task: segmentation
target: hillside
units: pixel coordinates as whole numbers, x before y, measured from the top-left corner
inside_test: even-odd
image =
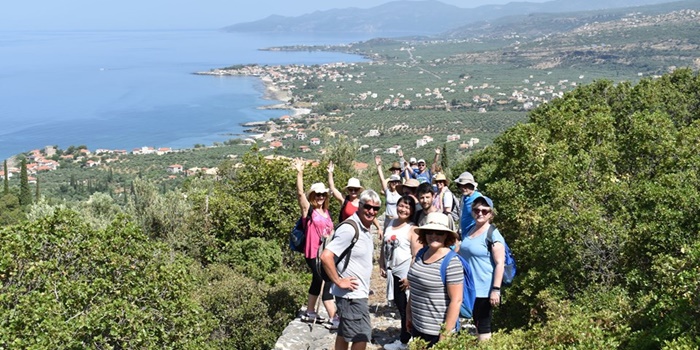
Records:
[[[336,9],[321,11],[294,17],[276,15],[257,21],[234,24],[223,28],[224,31],[237,32],[305,32],[328,33],[380,33],[384,35],[427,35],[436,34],[473,23],[495,20],[503,17],[541,13],[555,13],[620,8],[668,2],[668,0],[608,0],[580,1],[558,0],[543,3],[513,2],[503,5],[487,5],[474,8],[457,7],[434,0],[424,1],[393,1],[369,9],[352,8]]]

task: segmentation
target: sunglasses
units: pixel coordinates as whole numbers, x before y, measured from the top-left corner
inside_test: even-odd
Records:
[[[382,208],[379,206],[373,206],[369,204],[364,204],[363,207],[364,209],[369,211],[372,210],[376,212],[377,212]]]
[[[428,235],[435,235],[441,237],[446,235],[446,232],[442,231],[428,231],[424,234],[427,236]]]
[[[315,193],[313,194],[317,197],[325,197],[328,195],[325,193]]]
[[[349,187],[347,188],[348,192],[357,192],[361,189],[357,188],[353,188]]]
[[[423,163],[418,163],[418,166],[424,166],[427,164]]]
[[[476,208],[471,211],[475,214],[478,215],[480,214],[484,216],[489,214],[492,211],[489,209],[476,209]]]

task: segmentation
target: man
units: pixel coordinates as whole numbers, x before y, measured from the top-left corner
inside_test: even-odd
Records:
[[[358,240],[339,264],[343,264],[344,268],[339,275],[335,260],[350,246],[355,234],[354,228],[348,224],[339,226],[332,239],[321,254],[321,262],[332,283],[331,293],[336,297],[337,312],[341,318],[335,343],[335,350],[347,350],[350,342],[353,350],[364,350],[371,339],[372,332],[368,300],[370,288],[370,277],[372,273],[373,265],[374,240],[370,232],[370,227],[381,207],[381,201],[379,196],[375,191],[368,189],[360,194],[359,209],[348,220],[354,220],[358,225],[360,231]]]
[[[467,172],[463,172],[458,178],[454,180],[462,194],[462,209],[460,221],[460,227],[463,240],[465,235],[469,235],[469,231],[474,227],[475,221],[472,215],[472,204],[475,199],[483,195],[477,191],[478,184],[471,173]]]
[[[423,159],[419,159],[417,162],[417,169],[411,174],[410,174],[412,178],[417,179],[421,183],[432,183],[433,176],[438,170],[439,165],[439,161],[441,150],[440,148],[436,148],[433,163],[430,170],[427,167],[426,161]]]
[[[416,220],[414,223],[418,226],[422,226],[426,224],[426,219],[429,213],[436,212],[440,212],[440,209],[433,205],[433,203],[435,196],[435,192],[431,183],[423,183],[418,186],[417,194],[418,196],[418,201],[421,206],[421,210],[419,210],[416,216]],[[456,232],[456,228],[453,220],[448,214],[449,222],[449,229]]]

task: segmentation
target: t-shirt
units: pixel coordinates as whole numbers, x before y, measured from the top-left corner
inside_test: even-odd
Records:
[[[312,219],[308,221],[308,224],[306,232],[305,251],[305,258],[314,259],[317,257],[319,246],[320,248],[322,237],[331,234],[333,231],[334,226],[328,210],[325,210],[326,217],[314,210],[312,211]]]
[[[429,264],[424,263],[420,258],[413,264],[412,264],[408,274],[408,280],[410,284],[410,299],[413,327],[420,332],[429,335],[439,335],[441,326],[445,321],[446,314],[449,303],[449,297],[441,276],[440,269],[444,257]],[[449,263],[446,273],[446,278],[447,284],[462,284],[464,277],[461,262],[455,257]]]
[[[491,257],[490,251],[486,241],[488,228],[479,235],[473,238],[468,238],[471,232],[467,232],[461,243],[459,252],[470,264],[474,278],[476,293],[476,297],[481,298],[487,298],[491,289],[493,281],[494,267]],[[498,229],[494,229],[492,237],[493,241],[503,243],[504,239]]]
[[[351,299],[355,299],[368,298],[370,287],[370,279],[373,268],[372,262],[374,249],[374,243],[373,238],[368,228],[364,227],[358,216],[354,214],[349,219],[356,221],[360,230],[358,241],[347,255],[342,261],[337,262],[338,270],[343,278],[352,276],[356,277],[359,283],[358,288],[353,291],[346,289],[342,289],[334,284],[331,289],[331,293],[336,296]],[[355,233],[354,229],[350,224],[339,225],[334,234],[334,238],[327,244],[326,248],[335,254],[336,257],[340,256],[345,249],[350,246]],[[345,266],[345,260],[349,258],[346,270],[342,271]]]
[[[418,180],[421,184],[426,182],[431,184],[432,180],[432,173],[428,168],[421,173],[417,171],[412,175],[412,177]]]

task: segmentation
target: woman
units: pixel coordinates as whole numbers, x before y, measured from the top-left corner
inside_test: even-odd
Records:
[[[439,173],[431,180],[437,189],[435,197],[433,201],[433,206],[443,213],[447,215],[451,215],[452,209],[454,204],[452,199],[454,198],[452,193],[448,187],[449,183],[447,178],[443,173]]]
[[[407,275],[412,262],[418,251],[422,246],[418,241],[418,237],[412,219],[416,202],[409,196],[402,196],[397,202],[397,217],[387,222],[379,262],[381,276],[387,278],[387,295],[392,297],[401,317],[401,330],[400,339],[389,347],[385,346],[385,349],[406,347],[411,336],[406,327],[406,311],[408,288]]]
[[[467,233],[463,234],[464,238],[460,246],[459,252],[471,265],[474,278],[476,293],[476,299],[473,311],[473,318],[477,328],[478,338],[481,341],[490,339],[492,331],[491,325],[492,309],[500,304],[500,288],[504,270],[505,256],[504,239],[498,230],[494,228],[491,241],[487,239],[489,228],[494,215],[493,201],[489,198],[481,196],[475,199],[472,205],[472,215],[476,223],[474,227]]]
[[[399,175],[393,174],[389,177],[388,181],[386,181],[383,174],[381,157],[376,155],[375,160],[378,174],[382,188],[382,194],[384,194],[386,198],[385,220],[384,221],[385,225],[392,219],[397,218],[397,204],[400,197],[401,199],[401,193],[400,189],[401,185],[401,179]],[[395,168],[395,165],[391,166]]]
[[[333,232],[333,223],[328,208],[329,203],[328,196],[329,189],[322,183],[314,183],[308,192],[304,193],[303,178],[304,161],[297,157],[292,164],[297,171],[297,195],[302,217],[306,217],[311,207],[313,213],[305,226],[306,237],[304,254],[306,262],[312,273],[312,281],[308,291],[308,299],[306,312],[301,317],[302,321],[320,323],[326,321],[315,311],[315,306],[323,285],[322,301],[330,318],[335,322],[336,310],[333,297],[330,292],[331,282],[324,285],[320,273],[316,269],[316,259],[322,238],[326,237]]]
[[[356,212],[359,207],[359,194],[362,192],[363,188],[357,178],[350,178],[344,190],[345,192],[345,197],[335,186],[333,177],[334,165],[332,161],[328,164],[328,178],[330,190],[334,198],[335,198],[341,203],[341,207],[339,215],[339,222],[342,222]]]
[[[444,285],[440,270],[443,260],[450,250],[450,246],[458,242],[458,236],[456,232],[449,229],[449,219],[445,214],[438,212],[428,213],[425,224],[417,229],[418,242],[427,246],[418,253],[415,261],[409,270],[408,279],[411,291],[407,309],[408,326],[412,329],[412,336],[426,341],[430,348],[446,335],[440,333],[442,323],[446,330],[454,330],[458,320],[462,298],[464,275],[461,263],[456,255],[449,261],[446,271],[446,281]]]

